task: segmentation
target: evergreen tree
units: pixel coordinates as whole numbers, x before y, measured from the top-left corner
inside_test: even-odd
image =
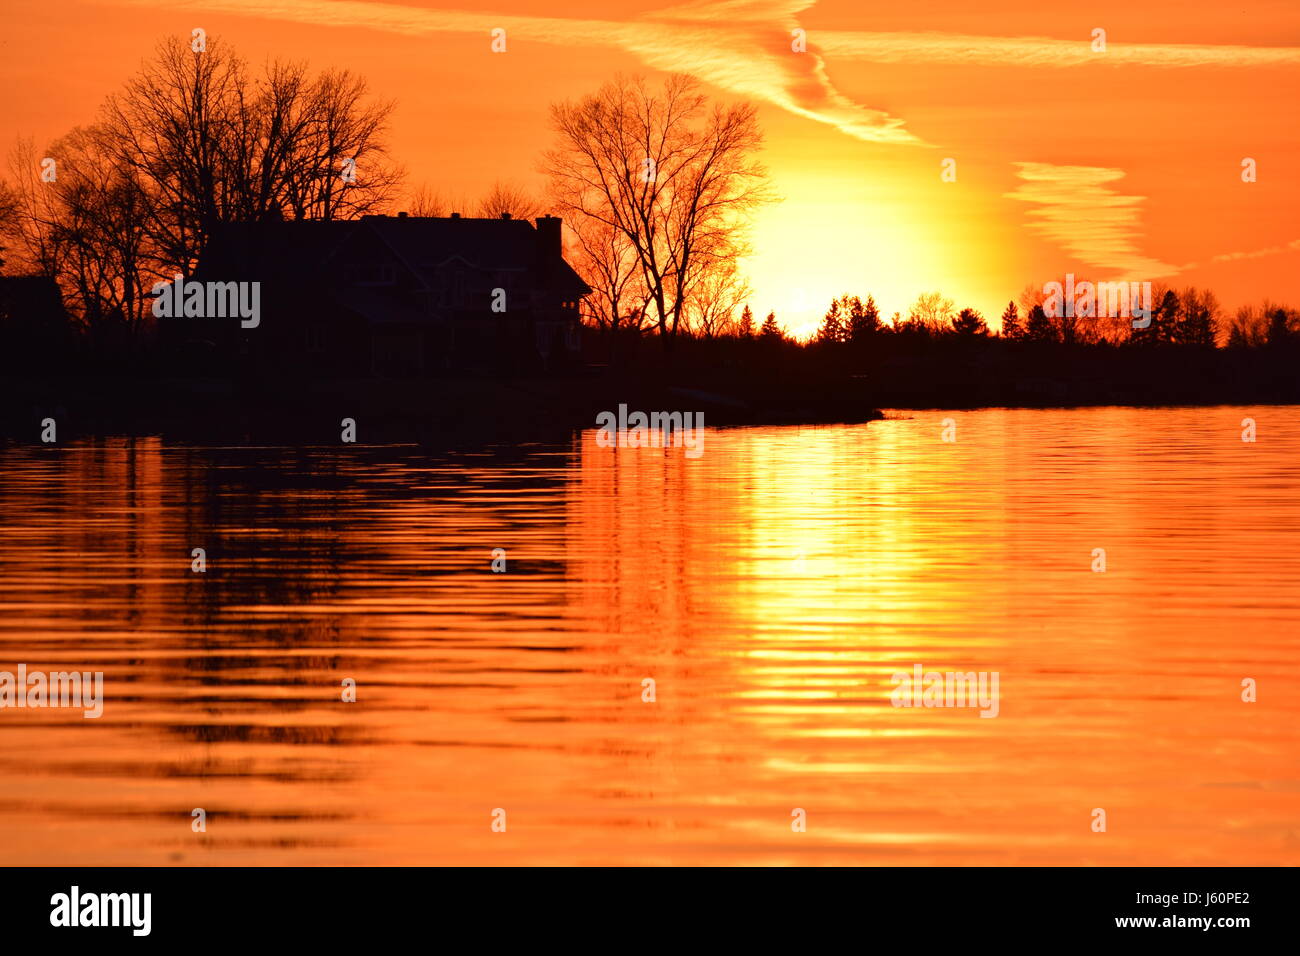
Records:
[[[1151,312],[1149,325],[1144,328],[1130,326],[1129,344],[1146,347],[1159,343],[1167,343],[1173,340],[1179,305],[1177,296],[1170,289],[1161,299]]]
[[[1170,344],[1176,341],[1178,336],[1179,315],[1181,306],[1178,296],[1171,290],[1167,290],[1159,306],[1152,318],[1152,323],[1155,333],[1155,341],[1164,344]]]
[[[1214,315],[1217,310],[1217,301],[1210,290],[1198,292],[1193,289],[1185,294],[1177,332],[1177,340],[1179,344],[1203,348],[1212,348],[1216,345],[1217,325]]]
[[[969,308],[964,308],[952,321],[952,329],[957,335],[967,337],[979,337],[989,335],[989,330],[981,314],[976,310]]]
[[[869,295],[865,304],[856,296],[850,301],[848,331],[848,337],[851,342],[860,343],[880,331],[881,325],[879,311],[873,296]]]
[[[1025,341],[1039,343],[1056,341],[1056,330],[1041,305],[1034,305],[1027,317],[1023,337]]]
[[[834,345],[844,342],[847,337],[847,330],[842,317],[841,299],[833,299],[817,334],[817,341],[821,344]],[[848,296],[843,296],[843,300],[846,304]]]
[[[748,304],[746,304],[743,309],[739,325],[739,334],[742,339],[750,339],[754,338],[755,332],[755,326],[753,314]]]
[[[1292,334],[1289,327],[1287,312],[1281,308],[1277,308],[1270,314],[1265,341],[1268,346],[1281,346],[1290,341]]]
[[[1023,338],[1023,330],[1021,326],[1017,307],[1015,301],[1010,301],[1007,307],[1002,314],[1001,318],[1002,328],[1001,334],[1004,339],[1015,340]]]
[[[774,312],[769,312],[762,325],[760,331],[760,340],[771,342],[778,342],[783,341],[785,337],[783,329],[777,324],[776,317]]]

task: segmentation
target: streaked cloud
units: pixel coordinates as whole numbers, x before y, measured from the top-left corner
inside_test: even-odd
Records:
[[[1223,254],[1212,257],[1211,262],[1223,262],[1256,259],[1300,250],[1300,238],[1283,245],[1275,246],[1253,251]]]
[[[1116,38],[1108,40],[1106,52],[1093,52],[1090,37],[1071,40],[1036,37],[1005,37],[935,33],[833,32],[810,35],[823,52],[834,57],[886,64],[893,63],[1021,67],[1054,67],[1058,68],[1124,66],[1166,68],[1214,67],[1237,68],[1283,67],[1300,65],[1300,47],[1256,47],[1252,46],[1126,43]]]
[[[1022,183],[1005,197],[1031,204],[1029,228],[1067,251],[1071,256],[1104,274],[1098,278],[1152,279],[1177,273],[1180,268],[1142,254],[1137,246],[1141,235],[1141,206],[1146,197],[1122,194],[1110,186],[1125,176],[1123,170],[1088,166],[1061,166],[1043,163],[1021,162],[1015,164]]]
[[[499,26],[507,31],[508,42],[539,42],[576,48],[599,45],[624,50],[655,70],[688,72],[731,93],[773,104],[796,115],[831,126],[852,137],[871,143],[923,145],[920,139],[904,128],[903,121],[885,112],[856,103],[838,92],[828,80],[822,58],[811,45],[803,55],[791,52],[791,32],[797,25],[794,14],[810,5],[806,0],[749,0],[682,6],[623,21],[592,20],[422,9],[388,3],[351,0],[169,0],[169,8],[198,10],[341,28],[361,28],[412,36],[460,33],[479,35],[486,51],[489,31]],[[105,2],[155,6],[157,0],[101,0]]]
[[[807,52],[798,55],[791,50],[792,31],[801,26],[797,15],[816,5],[814,0],[699,0],[623,20],[576,19],[419,8],[392,3],[351,0],[170,0],[168,8],[199,10],[342,28],[360,28],[411,36],[462,33],[486,37],[492,27],[504,27],[510,39],[574,47],[603,46],[624,50],[655,70],[690,72],[721,89],[773,105],[871,144],[926,145],[899,117],[852,100],[837,90],[826,72],[826,58],[884,63],[1073,67],[1092,66],[1202,67],[1289,66],[1300,64],[1300,48],[1124,43],[1115,37],[1105,53],[1093,53],[1089,36],[1078,40],[927,33],[809,31]],[[158,0],[99,0],[103,2],[155,6]]]
[[[1181,267],[1179,271],[1190,271],[1201,267],[1218,263],[1243,261],[1264,258],[1294,252],[1300,252],[1300,238],[1284,244],[1272,246],[1255,250],[1221,254],[1213,256],[1204,263],[1198,262],[1189,263]]]

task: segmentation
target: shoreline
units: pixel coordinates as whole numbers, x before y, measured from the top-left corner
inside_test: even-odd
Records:
[[[41,444],[41,421],[54,418],[59,440],[116,435],[162,435],[204,442],[275,441],[290,444],[337,443],[343,418],[356,421],[357,443],[471,444],[565,439],[577,431],[598,427],[597,416],[625,405],[631,411],[701,413],[706,427],[854,424],[884,419],[884,411],[971,410],[992,408],[1185,407],[1283,405],[1300,403],[1291,390],[1219,388],[1153,388],[1143,397],[1115,387],[1058,380],[1047,387],[1016,388],[1024,383],[1004,383],[997,389],[958,387],[899,388],[864,376],[790,378],[766,385],[724,375],[667,378],[626,374],[559,378],[473,378],[328,380],[268,382],[228,378],[186,379],[10,377],[0,382],[0,441]]]

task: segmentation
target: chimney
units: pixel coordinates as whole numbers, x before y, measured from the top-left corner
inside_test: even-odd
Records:
[[[561,219],[553,216],[544,216],[536,220],[538,251],[539,255],[543,260],[560,258],[562,254],[561,235]]]
[[[402,219],[408,218],[408,211],[398,211],[398,218],[404,218]]]
[[[453,212],[450,214],[450,218],[455,219],[460,219],[462,215],[458,212]]]
[[[511,220],[513,215],[509,212],[502,212],[499,217],[503,220]]]

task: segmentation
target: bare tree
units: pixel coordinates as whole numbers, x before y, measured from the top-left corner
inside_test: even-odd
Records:
[[[1243,305],[1238,308],[1227,329],[1227,345],[1231,348],[1247,347],[1252,348],[1261,347],[1267,343],[1269,317],[1277,311],[1278,306],[1266,299],[1261,305]]]
[[[287,218],[335,219],[356,217],[387,203],[402,174],[387,161],[382,139],[392,104],[366,104],[366,82],[346,72],[328,71],[312,81],[301,64],[270,64],[257,82],[250,80],[245,62],[212,37],[203,52],[194,52],[177,38],[160,42],[154,59],[105,104],[102,130],[115,147],[115,163],[149,191],[148,230],[161,271],[193,269],[214,229],[222,223]]]
[[[752,293],[752,289],[741,273],[737,262],[733,258],[710,264],[694,284],[688,311],[688,324],[691,329],[707,338],[733,334],[738,328],[737,312]]]
[[[43,188],[41,163],[43,158],[31,139],[20,139],[13,148],[8,158],[10,172],[13,178],[12,193],[17,209],[6,230],[6,240],[9,245],[11,259],[17,259],[21,269],[46,275],[56,275],[59,268],[59,250],[54,241],[53,227],[57,198],[55,191]],[[57,176],[57,164],[54,169]]]
[[[246,211],[234,197],[245,177],[231,172],[247,151],[238,147],[239,134],[250,122],[246,93],[248,82],[243,61],[229,54],[219,40],[213,39],[206,52],[195,53],[175,37],[157,45],[155,62],[145,64],[122,93],[110,96],[104,109],[107,126],[119,137],[118,162],[157,189],[149,218],[149,231],[161,264],[188,272],[194,266],[211,232],[219,222],[239,219]]]
[[[531,195],[524,189],[518,186],[497,181],[479,204],[477,211],[481,218],[499,218],[505,213],[517,219],[533,220],[548,213],[548,206]]]
[[[955,305],[952,300],[935,291],[920,294],[910,309],[907,323],[908,327],[924,330],[931,334],[938,334],[946,330],[954,316]]]
[[[7,182],[0,180],[0,270],[4,264],[4,256],[11,243],[17,240],[20,226],[21,201],[18,192]]]
[[[47,181],[37,174],[38,161],[31,142],[19,144],[10,163],[20,182],[18,218],[10,231],[26,270],[53,277],[70,293],[73,313],[94,330],[110,319],[124,324],[128,330],[135,330],[145,318],[146,304],[144,289],[148,244],[145,227],[150,201],[142,184],[114,162],[102,128],[78,128],[49,147],[53,178]]]
[[[164,42],[120,94],[108,97],[98,124],[74,130],[39,153],[31,142],[20,143],[11,158],[17,213],[5,232],[5,242],[27,269],[57,278],[74,312],[92,328],[114,318],[133,331],[148,320],[146,289],[158,278],[193,270],[214,230],[224,223],[294,218],[335,219],[359,216],[386,203],[402,175],[387,160],[382,140],[391,104],[369,103],[364,81],[345,72],[327,72],[311,79],[304,65],[273,63],[253,82],[243,61],[213,38],[202,53],[175,39]],[[45,157],[55,161],[50,179],[40,175]]]
[[[552,119],[560,143],[544,155],[556,208],[572,221],[594,219],[624,237],[631,247],[652,316],[667,349],[685,315],[694,286],[712,267],[747,253],[745,231],[753,211],[769,197],[766,170],[753,158],[762,141],[753,104],[710,105],[694,78],[674,74],[655,92],[641,79],[619,78],[579,101],[553,106]]]
[[[135,331],[146,321],[147,301],[145,293],[146,265],[149,257],[146,227],[150,199],[145,186],[130,171],[114,164],[106,131],[98,127],[75,131],[53,148],[64,158],[63,173],[56,187],[62,219],[55,224],[56,236],[69,252],[64,261],[77,264],[76,284],[92,323],[111,319],[122,322],[131,331]]]
[[[597,327],[616,332],[625,330],[641,333],[646,322],[648,302],[638,256],[630,239],[620,230],[596,218],[579,218],[569,224],[569,231],[573,238],[567,257],[593,291],[583,299],[584,316]]]
[[[452,213],[461,211],[469,207],[469,202],[462,197],[453,197],[434,187],[424,184],[407,196],[405,207],[413,217],[446,217]]]
[[[288,205],[296,218],[319,219],[353,219],[388,206],[405,174],[389,159],[384,139],[394,105],[391,101],[369,102],[367,81],[346,71],[325,71],[310,88],[310,120],[301,139],[287,141],[284,151],[298,158],[295,176],[287,177],[287,186],[306,200]]]

